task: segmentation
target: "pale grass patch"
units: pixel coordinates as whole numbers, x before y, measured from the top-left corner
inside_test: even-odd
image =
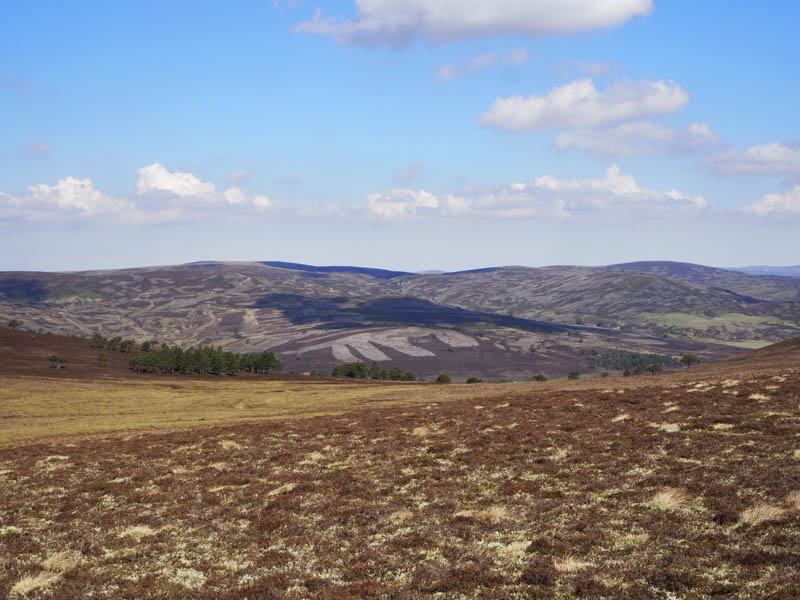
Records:
[[[782,519],[785,515],[787,511],[764,502],[761,502],[742,512],[737,525],[757,525],[762,523],[776,521]]]
[[[727,379],[722,382],[722,387],[724,388],[728,388],[733,387],[739,384],[740,382],[739,380],[733,379]]]
[[[787,495],[785,499],[786,504],[789,505],[790,509],[796,511],[800,511],[800,490],[794,490]]]
[[[780,389],[780,386],[776,385],[766,385],[764,390],[773,391]]]
[[[286,493],[290,492],[297,487],[297,483],[287,483],[273,490],[268,493],[269,496],[275,496]]]
[[[15,526],[7,526],[3,527],[0,527],[0,536],[7,535],[17,534],[22,533],[21,529]]]
[[[60,579],[60,575],[53,572],[45,571],[33,576],[27,576],[18,581],[11,589],[11,594],[23,594],[35,589],[46,587],[51,585]]]
[[[793,451],[793,458],[797,460],[800,460],[800,449]]]
[[[222,461],[218,462],[217,462],[209,464],[208,466],[218,471],[223,471],[228,470],[230,469],[230,465],[226,462]]]
[[[723,394],[726,394],[734,396],[738,396],[739,392],[738,390],[734,389],[730,389],[728,390],[723,390]]]
[[[556,571],[564,573],[572,573],[584,568],[592,566],[592,562],[583,561],[574,556],[565,556],[567,557],[554,559],[553,565]]]
[[[680,407],[676,405],[667,408],[663,411],[661,412],[664,414],[673,412],[681,410],[680,409]]]
[[[145,537],[156,535],[157,531],[146,525],[134,525],[126,528],[119,533],[119,537],[132,537],[138,541]]]
[[[204,585],[206,577],[203,573],[192,568],[180,568],[172,572],[164,572],[167,579],[171,582],[182,586],[188,589],[196,589]]]
[[[498,505],[494,505],[484,510],[479,511],[470,509],[457,512],[452,515],[456,518],[472,519],[473,520],[489,522],[497,522],[508,519],[511,515],[506,507]]]
[[[680,428],[679,424],[675,423],[649,423],[650,426],[661,430],[667,433],[672,433],[679,432]]]
[[[213,487],[207,490],[211,493],[217,493],[225,490],[234,489],[239,489],[250,486],[247,484],[241,484],[239,485],[225,485]]]
[[[503,408],[508,407],[510,406],[510,402],[506,402],[506,403],[499,405],[498,404],[496,408]]]
[[[772,380],[778,382],[784,382],[786,381],[786,377],[784,376],[777,376],[777,375],[772,377]]]
[[[732,429],[735,425],[728,423],[716,423],[711,426],[715,430],[728,430]]]
[[[312,451],[314,452],[309,453],[306,457],[300,464],[314,464],[326,457],[323,453],[316,451]]]
[[[421,427],[417,427],[412,430],[411,435],[417,436],[420,437],[425,436],[430,434],[431,432],[429,428],[424,426],[419,426]]]
[[[408,510],[403,509],[394,512],[388,515],[388,519],[393,522],[398,523],[404,522],[413,517],[413,513]]]
[[[682,488],[675,488],[667,487],[658,491],[649,502],[651,507],[663,510],[677,510],[683,508],[690,501],[690,497],[687,491]]]
[[[238,449],[242,449],[244,447],[235,441],[231,440],[223,440],[219,442],[221,447],[226,450]]]
[[[558,461],[562,460],[568,456],[568,450],[561,448],[563,449],[557,449],[548,457],[554,461]]]
[[[648,541],[650,536],[646,532],[641,534],[627,534],[617,537],[614,543],[614,549],[627,549],[637,547],[642,545]]]
[[[530,541],[521,541],[517,542],[513,542],[507,545],[500,548],[500,553],[508,556],[520,554],[525,552],[531,543]]]
[[[752,393],[748,398],[752,400],[765,401],[771,400],[770,399],[770,397],[764,394],[758,393]]]
[[[185,467],[178,465],[180,466],[173,467],[171,471],[173,474],[177,475],[181,475],[186,474],[191,472],[191,470]]]
[[[76,567],[81,561],[81,555],[79,552],[72,550],[67,550],[56,553],[42,562],[42,566],[49,571],[60,572],[66,572]]]
[[[627,420],[631,418],[631,415],[627,413],[622,413],[612,419],[612,422],[619,422]]]
[[[481,410],[485,408],[485,406],[481,405],[476,405],[473,407],[477,410]]]

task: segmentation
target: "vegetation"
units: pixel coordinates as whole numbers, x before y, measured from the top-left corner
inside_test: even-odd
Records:
[[[67,357],[56,355],[52,355],[48,357],[52,368],[61,368],[69,361]]]
[[[16,319],[13,319],[8,322],[7,326],[10,328],[15,329],[13,328],[18,328],[22,325],[20,321]]]
[[[593,357],[588,359],[589,366],[593,368],[601,368],[619,370],[634,369],[638,367],[645,369],[650,365],[673,366],[677,366],[678,362],[671,356],[658,354],[633,352],[621,350],[612,350],[598,357]]]
[[[390,380],[395,381],[414,381],[417,379],[415,374],[410,371],[403,371],[399,367],[393,366],[388,369],[382,369],[374,361],[370,368],[366,363],[359,361],[350,363],[346,363],[339,365],[333,369],[332,374],[335,377],[342,377],[358,379]]]
[[[442,373],[438,375],[436,379],[436,383],[442,383],[447,384],[451,383],[451,379],[449,375],[445,373]]]
[[[543,374],[538,374],[532,377],[532,381],[543,382],[548,381],[548,377],[547,377]]]
[[[571,380],[575,380],[580,378],[580,373],[577,371],[571,371],[568,375],[567,379]]]
[[[177,346],[171,348],[163,344],[160,350],[134,355],[130,361],[130,366],[135,372],[228,375],[234,375],[239,371],[267,374],[280,371],[281,364],[273,352],[269,351],[241,355],[210,346],[184,350]]]
[[[481,383],[484,381],[479,377],[477,377],[473,376],[466,379],[466,383],[470,384],[477,383]]]
[[[679,362],[686,365],[687,369],[688,369],[695,363],[699,362],[699,358],[693,354],[684,354]]]

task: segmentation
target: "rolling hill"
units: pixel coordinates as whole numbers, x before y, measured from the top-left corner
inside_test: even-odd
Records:
[[[86,336],[96,332],[143,341],[150,339],[185,346],[212,344],[243,352],[269,348],[281,353],[289,371],[326,371],[342,361],[361,360],[398,364],[428,377],[444,370],[460,376],[479,375],[497,379],[518,378],[541,372],[561,377],[570,371],[598,372],[598,358],[616,350],[673,356],[692,352],[708,360],[737,352],[737,347],[756,347],[800,334],[800,279],[775,276],[757,276],[685,263],[647,262],[599,267],[492,267],[452,273],[419,274],[357,267],[323,267],[281,262],[206,262],[181,265],[64,273],[0,272],[0,323],[16,318],[29,330]]]

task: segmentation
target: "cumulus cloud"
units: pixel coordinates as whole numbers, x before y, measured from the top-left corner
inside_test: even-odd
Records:
[[[600,157],[640,155],[679,154],[697,151],[720,143],[718,136],[704,123],[691,123],[682,130],[661,126],[645,121],[637,121],[608,128],[594,129],[584,129],[562,132],[556,135],[553,140],[553,145],[558,151],[581,150]]]
[[[789,213],[800,214],[800,185],[796,185],[794,188],[785,194],[781,194],[775,193],[767,194],[757,201],[752,203],[744,208],[745,212],[760,216],[764,216],[772,214],[785,214]]]
[[[0,219],[41,220],[65,220],[84,219],[133,225],[168,221],[183,217],[199,217],[210,214],[219,214],[226,209],[236,211],[273,209],[279,206],[277,202],[263,195],[257,195],[250,199],[240,187],[233,186],[219,193],[212,183],[202,181],[192,173],[172,172],[158,162],[139,169],[135,192],[122,197],[111,196],[95,188],[90,179],[81,179],[69,176],[59,181],[54,185],[42,184],[30,186],[25,194],[16,195],[0,192]]]
[[[332,36],[337,42],[365,46],[375,46],[385,43],[396,47],[405,45],[417,39],[435,43],[470,38],[510,35],[533,38],[617,27],[633,17],[648,15],[653,9],[652,0],[620,0],[600,2],[593,0],[354,0],[358,16],[353,21],[326,17],[320,8],[316,9],[312,20],[303,22],[294,27],[295,32]]]
[[[432,194],[423,190],[399,189],[393,189],[387,192],[373,194],[366,197],[366,211],[370,214],[385,219],[400,219],[415,216],[417,212],[426,209],[436,209],[439,205],[439,199]]]
[[[528,62],[529,58],[528,52],[523,48],[516,48],[511,50],[506,55],[501,55],[491,52],[480,55],[461,61],[457,61],[440,66],[437,70],[437,78],[442,81],[451,81],[463,74],[472,71],[484,69],[498,65],[522,66]]]
[[[143,194],[154,191],[167,191],[184,198],[201,198],[214,199],[218,196],[215,187],[212,183],[202,181],[191,173],[177,172],[171,172],[165,167],[159,163],[154,163],[138,169],[139,177],[136,185],[138,193]]]
[[[43,154],[48,154],[51,152],[53,147],[51,143],[47,141],[39,141],[26,146],[25,150],[32,153]]]
[[[514,183],[489,189],[474,188],[461,190],[459,194],[448,194],[438,197],[422,190],[395,189],[385,193],[368,196],[365,209],[370,215],[389,220],[405,219],[422,214],[459,217],[530,218],[566,218],[584,216],[618,219],[644,213],[662,215],[698,211],[708,205],[702,196],[690,196],[676,190],[658,191],[639,184],[632,176],[621,173],[617,164],[611,164],[603,178],[563,180],[547,175],[538,177],[531,183]]]
[[[571,128],[594,128],[674,112],[685,107],[689,100],[689,92],[673,82],[642,80],[636,83],[624,82],[614,83],[601,92],[596,89],[591,79],[582,79],[555,88],[544,95],[533,95],[526,98],[520,95],[504,98],[497,98],[491,107],[479,119],[479,124],[495,127],[510,132],[518,132],[542,129]]]
[[[80,179],[69,176],[58,181],[55,185],[41,184],[28,187],[28,193],[20,195],[0,194],[0,218],[9,219],[15,218],[34,221],[73,219],[97,219],[107,221],[137,224],[170,220],[176,218],[180,212],[176,209],[142,210],[131,200],[109,196],[94,187],[90,179]]]
[[[697,162],[719,175],[749,175],[772,174],[800,174],[800,145],[789,145],[781,143],[770,143],[764,145],[752,146],[743,151],[735,150],[728,150],[702,158]]]

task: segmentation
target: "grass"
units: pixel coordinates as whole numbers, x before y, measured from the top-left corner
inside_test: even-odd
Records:
[[[233,379],[188,379],[176,377],[173,381],[153,381],[146,378],[103,381],[33,378],[0,378],[0,447],[38,438],[142,429],[166,429],[333,414],[354,408],[438,402],[496,393],[499,385],[512,392],[515,387],[503,384],[477,386],[420,384],[381,384],[237,380]]]
[[[726,374],[697,371],[652,380],[649,387],[623,388],[621,383],[481,386],[477,397],[473,386],[369,386],[305,383],[253,381],[249,397],[235,380],[176,380],[106,384],[119,395],[119,420],[137,424],[136,400],[144,402],[142,413],[174,410],[162,429],[129,431],[119,435],[40,439],[0,449],[0,598],[48,598],[241,600],[247,598],[339,600],[400,598],[407,599],[627,598],[631,599],[712,598],[788,600],[800,589],[800,499],[795,473],[800,395],[800,371],[788,369],[758,375],[738,367],[735,398]],[[243,401],[252,408],[245,423],[230,420],[201,427],[176,427],[176,420],[197,411],[221,419]],[[53,418],[76,421],[95,414],[97,406],[74,397],[75,406],[52,403]],[[103,391],[86,383],[63,382],[68,393]],[[7,399],[21,390],[31,397],[30,380],[4,387]],[[679,429],[661,427],[666,406],[681,406],[671,415]],[[749,397],[779,382],[766,401]],[[280,407],[290,418],[265,418]],[[283,405],[259,404],[286,394]],[[213,407],[214,389],[220,392],[222,406]]]

